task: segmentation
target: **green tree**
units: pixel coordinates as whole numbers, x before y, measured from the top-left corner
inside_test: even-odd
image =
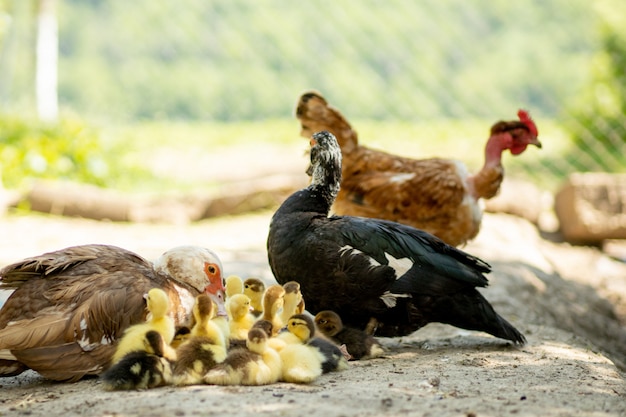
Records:
[[[582,170],[626,171],[626,6],[619,0],[598,0],[595,4],[599,17],[602,48],[593,59],[593,67],[594,78],[587,90],[576,102],[570,111],[574,117],[568,119],[568,126],[573,136],[578,152],[570,158]]]

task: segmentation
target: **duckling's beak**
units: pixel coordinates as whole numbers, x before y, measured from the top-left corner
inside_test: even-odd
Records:
[[[144,298],[142,299],[148,300],[148,293],[144,293],[142,297]]]

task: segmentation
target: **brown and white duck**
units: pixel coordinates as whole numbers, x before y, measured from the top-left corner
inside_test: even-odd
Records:
[[[29,368],[49,379],[75,381],[87,375],[98,375],[108,367],[118,341],[129,326],[146,321],[147,312],[144,296],[151,288],[161,288],[167,293],[170,303],[170,314],[177,326],[191,326],[191,314],[195,298],[199,293],[208,293],[224,315],[224,289],[222,279],[222,265],[217,255],[208,249],[194,246],[182,246],[166,251],[154,264],[130,251],[115,246],[94,244],[75,246],[25,259],[0,269],[0,288],[15,289],[0,311],[0,377],[15,375]]]

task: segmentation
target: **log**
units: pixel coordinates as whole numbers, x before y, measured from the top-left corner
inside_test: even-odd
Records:
[[[137,222],[186,223],[212,217],[237,214],[276,207],[290,194],[306,185],[306,177],[302,175],[277,175],[222,184],[217,190],[208,195],[202,194],[168,194],[153,196],[141,196],[98,187],[93,185],[56,181],[37,181],[22,199],[26,201],[32,210],[56,215],[122,222]]]
[[[560,223],[560,229],[565,239],[572,243],[597,244],[606,239],[626,239],[626,174],[594,173],[577,173],[571,175],[555,196],[555,211]]]

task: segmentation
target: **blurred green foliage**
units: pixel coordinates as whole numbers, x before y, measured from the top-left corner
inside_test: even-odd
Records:
[[[597,44],[591,4],[585,0],[562,0],[514,2],[506,0],[466,0],[405,2],[400,0],[322,1],[293,2],[289,0],[248,1],[166,0],[61,0],[58,14],[60,49],[59,94],[62,105],[86,116],[120,121],[157,119],[238,121],[290,117],[298,94],[308,88],[318,89],[340,108],[351,108],[355,116],[368,119],[420,121],[441,118],[492,117],[503,109],[527,107],[546,116],[557,115],[563,102],[570,100],[589,77],[587,62]]]
[[[567,120],[567,128],[572,134],[577,151],[567,156],[569,163],[578,170],[601,170],[611,172],[626,172],[626,5],[621,0],[599,0],[595,2],[595,7],[601,19],[600,31],[602,47],[596,54],[592,62],[593,78],[586,89],[568,109],[574,117]]]
[[[0,156],[4,185],[13,188],[25,185],[28,180],[34,178],[71,179],[105,186],[111,172],[98,132],[88,125],[78,120],[66,119],[57,124],[50,125],[22,118],[3,115],[0,119]]]

